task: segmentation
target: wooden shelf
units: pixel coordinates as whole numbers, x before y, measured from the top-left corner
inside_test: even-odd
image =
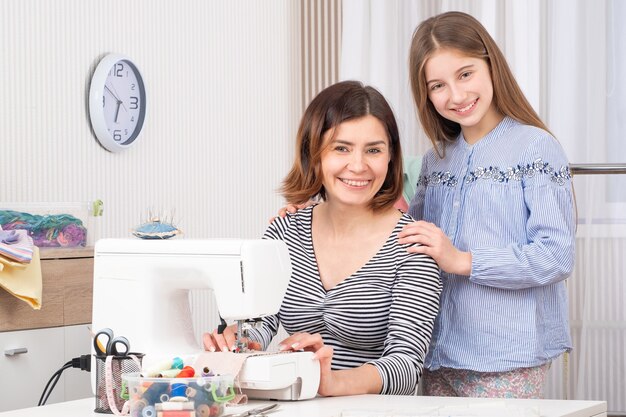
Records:
[[[55,259],[82,258],[93,258],[94,252],[94,247],[88,247],[65,248],[52,247],[50,248],[40,248],[40,260]]]
[[[41,248],[40,253],[43,285],[42,306],[41,310],[34,310],[24,302],[14,297],[5,291],[0,290],[0,332],[72,325],[90,323],[92,314],[93,280],[93,248]]]

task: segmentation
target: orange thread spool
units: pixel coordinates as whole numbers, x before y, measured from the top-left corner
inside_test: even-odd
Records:
[[[189,366],[185,366],[176,376],[176,378],[187,378],[192,377],[195,375],[195,371],[193,367]]]

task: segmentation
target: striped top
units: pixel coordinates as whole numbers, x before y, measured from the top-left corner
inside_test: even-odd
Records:
[[[564,281],[573,270],[575,249],[575,216],[568,162],[559,143],[545,131],[519,123],[506,116],[497,127],[474,145],[468,145],[462,136],[447,146],[445,159],[441,159],[431,150],[424,157],[416,194],[412,200],[409,212],[414,218],[434,223],[444,231],[459,250],[472,252],[472,262],[470,277],[442,273],[443,287],[440,315],[437,320],[425,366],[432,370],[444,367],[485,372],[499,372],[540,365],[571,349],[568,319],[567,293]]]
[[[429,256],[407,253],[407,245],[398,244],[398,234],[403,226],[413,221],[407,214],[403,215],[382,247],[365,265],[330,290],[325,290],[319,275],[312,239],[311,223],[314,205],[287,217],[275,219],[266,232],[264,238],[285,240],[289,250],[292,266],[292,276],[278,315],[264,318],[262,329],[250,329],[250,336],[266,348],[277,331],[279,321],[290,335],[297,332],[320,333],[326,345],[333,346],[332,370],[353,368],[368,363],[376,367],[382,379],[382,394],[413,394],[422,372],[423,364],[437,312],[441,288],[438,265]]]

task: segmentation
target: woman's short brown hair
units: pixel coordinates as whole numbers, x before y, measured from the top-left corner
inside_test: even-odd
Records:
[[[345,81],[334,84],[320,92],[310,103],[303,116],[297,134],[296,155],[292,168],[284,180],[280,191],[289,203],[301,204],[315,197],[326,198],[321,169],[321,156],[329,141],[325,144],[324,137],[326,132],[333,130],[343,122],[371,115],[379,120],[387,133],[390,151],[390,160],[386,177],[379,191],[370,203],[370,208],[377,210],[392,206],[401,195],[403,184],[403,172],[401,148],[397,124],[390,106],[381,93],[374,88],[355,81]]]

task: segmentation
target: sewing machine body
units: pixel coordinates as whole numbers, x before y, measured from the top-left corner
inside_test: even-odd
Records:
[[[315,397],[319,386],[320,370],[318,361],[312,359],[313,352],[295,352],[251,357],[248,358],[240,374],[240,386],[250,398],[278,400],[292,400],[309,399]]]
[[[131,351],[145,353],[143,367],[174,356],[195,356],[204,349],[196,341],[193,327],[189,297],[189,290],[209,288],[213,290],[220,315],[227,320],[241,320],[257,318],[278,313],[291,273],[291,266],[287,248],[283,241],[222,239],[218,240],[179,240],[103,239],[96,242],[94,260],[93,331],[106,327],[113,329],[116,336],[126,336],[131,342]],[[319,363],[311,359],[308,353],[268,355],[248,358],[240,374],[239,380],[242,388],[252,388],[251,398],[268,398],[262,391],[286,390],[292,393],[290,398],[283,394],[284,399],[303,399],[315,397],[319,381]],[[92,372],[92,387],[95,393],[95,376]]]

